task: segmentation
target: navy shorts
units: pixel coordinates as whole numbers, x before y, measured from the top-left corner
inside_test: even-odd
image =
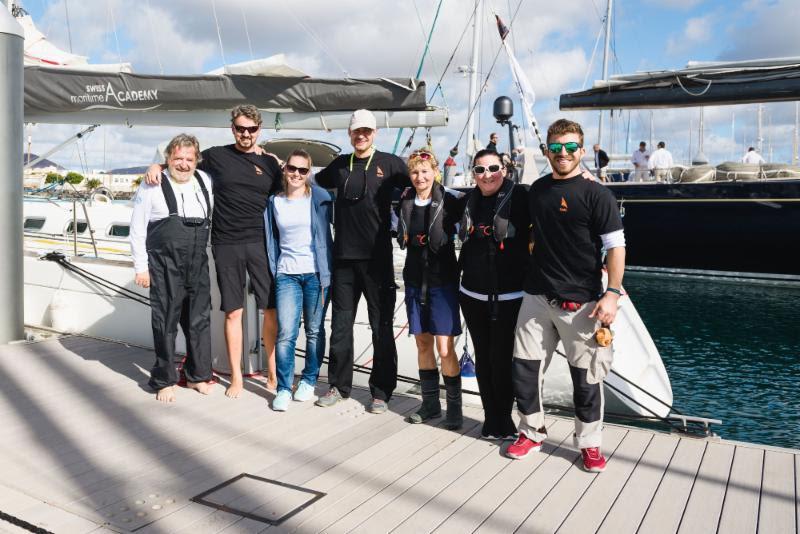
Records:
[[[406,284],[405,289],[405,301],[410,335],[415,335],[425,333],[442,336],[456,336],[462,333],[459,310],[457,286],[453,285],[428,288],[428,308],[423,308],[420,303],[420,289]]]

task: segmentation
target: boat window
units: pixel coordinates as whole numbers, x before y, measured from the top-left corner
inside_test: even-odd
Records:
[[[24,231],[37,231],[42,229],[45,223],[46,219],[41,217],[29,217],[24,219]]]
[[[129,237],[130,231],[130,224],[112,224],[108,230],[107,235],[111,237]]]
[[[81,234],[85,232],[88,226],[87,222],[78,220],[77,223],[77,233]],[[73,221],[70,221],[67,225],[65,233],[69,234],[73,234]]]

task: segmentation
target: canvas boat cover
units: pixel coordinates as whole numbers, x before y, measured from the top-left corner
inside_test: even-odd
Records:
[[[729,62],[690,62],[685,69],[642,72],[626,75],[616,75],[607,81],[598,81],[590,90],[560,95],[560,110],[619,109],[682,107],[788,101],[800,101],[800,57]]]

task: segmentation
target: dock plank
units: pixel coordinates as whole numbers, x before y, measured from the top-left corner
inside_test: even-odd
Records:
[[[640,524],[664,475],[680,441],[677,437],[661,434],[655,434],[634,469],[614,503],[599,527],[598,532],[606,534],[631,533],[637,532]]]
[[[606,473],[601,474],[584,471],[582,467],[582,459],[579,459],[559,481],[515,531],[523,533],[534,531],[544,533],[551,533],[556,531],[567,516],[587,490],[589,486]],[[618,427],[609,427],[603,430],[603,444],[609,462],[613,462],[617,448],[628,432]]]
[[[797,533],[796,519],[795,467],[793,454],[767,450],[765,453],[758,526],[758,532],[781,533]]]
[[[695,483],[681,521],[678,532],[684,534],[691,534],[697,532],[716,532],[718,526],[732,465],[735,449],[733,445],[717,443],[709,443],[700,466]]]
[[[567,515],[556,532],[567,534],[579,532],[593,532],[597,530],[631,475],[651,441],[653,436],[646,432],[630,430],[609,459],[606,470],[601,475],[596,477],[577,503]]]
[[[522,461],[510,463],[496,476],[481,488],[433,531],[439,534],[458,534],[474,531],[526,478],[555,450],[563,446],[566,440],[570,438],[574,429],[572,422],[560,419],[553,420],[548,418],[546,422],[548,427],[548,436],[543,445],[541,453],[533,455]]]
[[[676,532],[696,478],[698,470],[707,446],[707,442],[688,439],[681,439],[675,454],[644,517],[639,530],[651,534]]]
[[[734,452],[733,462],[718,528],[718,532],[722,533],[727,532],[756,533],[758,525],[758,518],[764,451],[754,448],[737,446]]]

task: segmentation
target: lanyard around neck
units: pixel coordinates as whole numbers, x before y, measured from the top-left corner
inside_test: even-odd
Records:
[[[371,163],[373,157],[376,151],[375,147],[373,145],[372,150],[372,152],[368,160],[365,168],[365,172],[367,171]],[[351,153],[350,157],[349,166],[349,171],[352,172],[353,168],[354,157],[354,153]]]

